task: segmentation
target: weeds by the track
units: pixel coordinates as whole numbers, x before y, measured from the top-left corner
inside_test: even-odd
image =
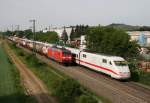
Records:
[[[15,66],[12,62],[8,57],[4,50],[4,49],[0,44],[0,103],[36,103],[36,101],[33,101],[35,100],[29,97],[25,94],[24,89],[21,84],[20,76],[19,72]]]
[[[150,86],[150,73],[142,71],[139,72],[140,79],[139,77],[139,82],[146,85]]]
[[[133,69],[132,71],[131,69],[131,79],[129,80],[136,82],[149,86],[150,86],[150,73],[137,69]]]

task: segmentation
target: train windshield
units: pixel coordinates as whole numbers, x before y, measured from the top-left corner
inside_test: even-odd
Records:
[[[114,61],[115,65],[118,66],[127,66],[129,64],[125,61]]]
[[[70,56],[72,54],[69,52],[64,52],[63,55],[66,56]]]

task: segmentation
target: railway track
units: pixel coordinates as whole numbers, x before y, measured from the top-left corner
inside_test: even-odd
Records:
[[[103,74],[94,72],[95,71],[87,70],[83,69],[85,68],[76,67],[81,69],[78,70],[82,72],[83,72],[92,77],[100,81],[104,81],[106,83],[115,87],[120,90],[124,90],[122,91],[124,92],[131,95],[132,96],[133,96],[140,99],[142,102],[150,103],[150,89],[140,86],[135,83],[131,81],[123,82],[115,80]]]
[[[146,88],[143,87],[136,84],[132,82],[122,82],[109,78],[106,76],[102,74],[98,73],[95,72],[84,68],[85,67],[75,66],[67,67],[60,65],[57,63],[53,61],[46,58],[45,57],[38,54],[36,56],[40,59],[49,64],[60,71],[61,71],[64,73],[77,80],[83,85],[91,90],[95,93],[100,96],[103,96],[108,98],[114,103],[150,103],[150,89]],[[30,51],[24,48],[23,48],[25,51],[30,52]]]
[[[149,94],[145,94],[143,91],[135,90],[135,89],[121,83],[117,82],[114,80],[109,80],[104,78],[104,76],[99,76],[101,75],[95,76],[90,74],[94,74],[96,73],[91,73],[91,71],[87,73],[87,70],[83,71],[80,71],[84,68],[80,67],[79,68],[81,69],[78,69],[78,67],[72,70],[73,69],[69,67],[69,68],[63,70],[61,69],[64,72],[68,72],[67,74],[76,79],[82,84],[90,89],[96,93],[96,94],[101,96],[102,95],[109,98],[109,99],[115,103],[149,103]]]
[[[5,45],[5,50],[7,51],[7,55],[8,54],[12,61],[16,66],[20,73],[21,77],[21,79],[22,83],[26,90],[26,94],[32,96],[34,96],[36,99],[38,103],[57,103],[55,99],[51,96],[50,95],[47,89],[44,85],[41,80],[40,80],[27,68],[25,64],[23,64],[20,60],[15,54],[9,47],[6,43]]]

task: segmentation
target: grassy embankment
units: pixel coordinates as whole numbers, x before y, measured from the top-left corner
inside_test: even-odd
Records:
[[[129,67],[131,71],[131,81],[132,81],[145,85],[150,87],[150,73],[148,72],[146,72],[141,69],[139,69],[139,67],[137,63],[137,61],[130,61]]]
[[[131,80],[138,83],[148,86],[150,86],[150,73],[148,72],[143,71],[138,69],[132,71],[132,76]]]
[[[0,103],[36,103],[34,99],[31,97],[26,96],[26,93],[25,95],[24,90],[22,86],[21,87],[20,75],[16,68],[12,62],[5,53],[4,49],[3,48],[1,43],[0,45]]]
[[[80,89],[79,91],[76,88],[74,88],[74,84],[75,86],[79,85],[79,83],[72,79],[70,82],[72,82],[69,87],[59,86],[57,86],[67,82],[64,80],[67,80],[71,78],[67,76],[61,72],[52,67],[37,59],[35,56],[28,53],[19,48],[15,48],[17,47],[13,44],[10,44],[10,46],[15,52],[18,56],[33,72],[44,82],[51,93],[55,96],[57,97],[60,102],[60,103],[64,103],[63,102],[67,103],[69,99],[67,98],[67,96],[62,98],[63,95],[59,95],[63,92],[59,93],[55,93],[58,92],[63,91],[69,95],[70,96],[69,98],[73,98],[75,97],[77,99],[71,99],[69,100],[73,100],[78,101],[75,103],[83,103],[85,101],[84,103],[97,103],[96,100],[97,99],[99,99],[104,103],[112,103],[109,100],[103,97],[98,97],[94,96],[94,94],[90,92],[86,89],[80,85],[79,87]],[[75,92],[76,90],[79,92],[80,91],[81,92],[77,95],[78,94],[72,94],[73,91]],[[87,101],[89,101],[89,99],[91,100],[93,99],[93,101],[89,102],[85,102]],[[66,88],[65,91],[61,88]],[[93,98],[96,98],[95,101]],[[75,89],[75,90],[71,90],[73,89]],[[67,83],[66,86],[68,85]],[[73,101],[71,102],[74,103]]]
[[[150,73],[141,71],[140,74],[139,82],[146,85],[150,86]]]

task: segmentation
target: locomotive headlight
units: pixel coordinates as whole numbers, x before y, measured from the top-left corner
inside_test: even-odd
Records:
[[[121,75],[127,76],[125,75],[130,75],[130,72],[119,72],[120,76]]]
[[[124,74],[122,73],[124,72],[119,72],[120,75]]]
[[[125,72],[119,72],[120,75],[127,75],[129,73]]]
[[[64,59],[67,57],[62,57]]]

